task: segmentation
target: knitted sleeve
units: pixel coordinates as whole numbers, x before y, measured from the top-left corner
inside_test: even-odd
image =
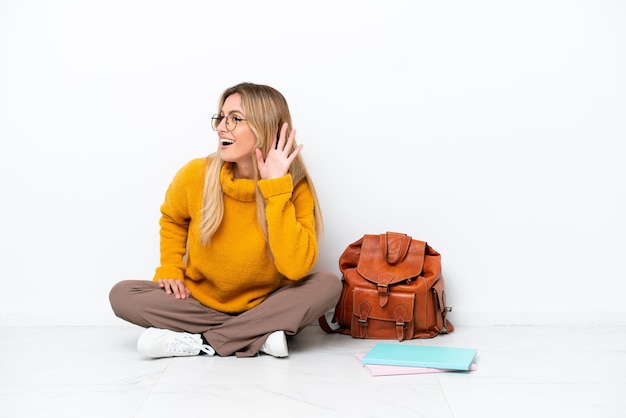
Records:
[[[198,159],[190,162],[179,170],[166,191],[164,202],[161,206],[161,217],[159,221],[160,229],[160,265],[156,270],[153,281],[166,278],[183,280],[185,268],[184,257],[186,253],[189,223],[191,219],[190,208],[190,198],[193,193],[202,193],[196,189],[202,186],[199,177],[204,178],[204,160]]]
[[[289,280],[297,280],[305,276],[315,265],[318,255],[317,239],[315,230],[314,207],[314,199],[306,181],[301,181],[294,189],[291,174],[277,179],[265,180],[259,180],[259,188],[266,200],[266,215],[268,226],[269,244],[277,270]]]

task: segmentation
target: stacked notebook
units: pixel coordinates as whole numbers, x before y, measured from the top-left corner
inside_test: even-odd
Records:
[[[368,353],[357,355],[364,368],[374,376],[408,374],[433,373],[444,372],[477,370],[474,362],[478,350],[469,348],[421,346],[402,344],[396,344],[378,343]]]

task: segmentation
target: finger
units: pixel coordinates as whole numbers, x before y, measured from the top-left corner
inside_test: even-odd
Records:
[[[189,296],[191,292],[190,291],[182,280],[179,280],[176,282],[180,297],[180,299],[185,299]]]
[[[160,279],[158,282],[160,287],[164,290],[167,295],[172,294],[171,289],[171,285],[170,280],[166,279]]]
[[[187,299],[187,298],[189,295],[189,289],[183,284],[185,283],[181,283],[179,287],[180,294],[180,298],[183,299]]]
[[[295,129],[291,129],[293,130],[291,131],[284,149],[289,152],[292,149],[294,141],[295,141],[296,131]]]
[[[278,142],[276,146],[276,149],[283,150],[285,149],[285,141],[286,133],[288,128],[288,124],[284,123],[281,128]]]
[[[257,165],[259,168],[263,167],[265,162],[263,156],[263,152],[259,149],[257,147],[256,152]]]
[[[176,280],[172,285],[172,290],[174,295],[176,299],[181,299],[183,294],[184,285],[181,280]]]
[[[288,159],[290,162],[291,163],[297,156],[300,152],[303,147],[303,144],[301,144],[297,146],[289,157]]]

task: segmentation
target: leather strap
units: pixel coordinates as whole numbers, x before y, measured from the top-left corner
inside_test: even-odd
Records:
[[[406,234],[390,232],[386,232],[385,234],[380,234],[380,247],[382,250],[383,256],[387,263],[391,265],[395,265],[404,259],[408,251],[412,238]]]
[[[323,330],[327,333],[335,333],[339,332],[339,328],[335,329],[332,328],[328,323],[325,315],[322,315],[318,318],[318,322],[322,330]]]
[[[360,338],[367,338],[368,321],[369,315],[372,309],[370,304],[366,300],[362,300],[358,305],[357,309],[358,315],[359,334]]]
[[[398,341],[403,341],[405,337],[406,318],[408,313],[408,311],[405,306],[401,305],[397,305],[393,310],[395,318],[396,324],[396,330]]]
[[[379,303],[382,308],[387,305],[389,298],[390,289],[389,291],[389,285],[395,277],[392,273],[384,272],[379,275],[377,284],[376,284],[379,297]]]

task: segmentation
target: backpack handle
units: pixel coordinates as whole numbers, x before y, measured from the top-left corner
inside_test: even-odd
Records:
[[[384,258],[388,264],[393,265],[397,264],[405,258],[408,252],[412,238],[406,234],[391,232],[387,232],[380,235],[380,245]]]

